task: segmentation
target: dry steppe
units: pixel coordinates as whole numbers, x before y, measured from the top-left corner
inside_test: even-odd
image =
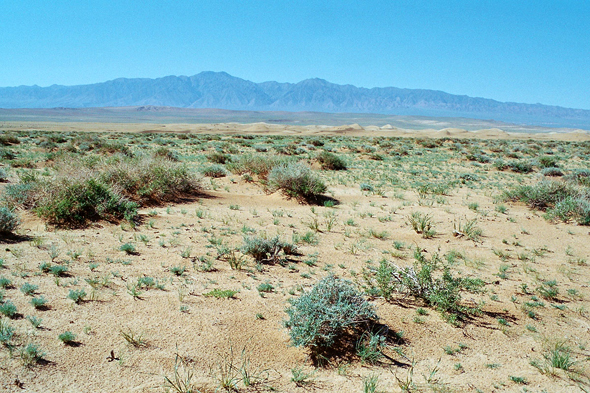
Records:
[[[560,181],[590,168],[590,139],[587,132],[548,134],[511,134],[498,129],[471,131],[456,129],[405,130],[389,126],[296,126],[264,124],[156,124],[3,122],[2,190],[24,182],[28,173],[50,180],[62,160],[113,160],[123,153],[136,156],[160,154],[199,179],[198,192],[140,205],[136,219],[93,220],[78,226],[56,225],[25,205],[15,206],[21,225],[2,239],[0,277],[11,282],[2,289],[3,299],[16,305],[16,315],[0,317],[4,325],[14,328],[14,335],[0,347],[0,390],[8,392],[208,392],[230,390],[246,392],[586,392],[590,391],[590,227],[573,217],[548,217],[545,211],[506,197],[505,193],[521,185],[534,185],[541,181]],[[329,274],[351,281],[374,306],[385,336],[374,359],[363,359],[355,350],[314,363],[307,348],[292,346],[289,331],[284,325],[289,299],[296,299]],[[421,299],[399,291],[385,297],[369,285],[382,263],[402,268],[415,265],[418,256],[437,261],[454,276],[482,280],[483,286],[476,292],[461,291],[460,304],[479,311],[454,321]],[[328,187],[323,197],[311,200],[292,198],[266,187],[263,177],[231,170],[230,162],[251,157],[281,157],[305,164]],[[257,262],[243,251],[244,238],[275,238],[297,246],[295,255],[279,254],[273,263]],[[346,162],[346,170],[324,169],[316,157],[327,150]],[[431,231],[416,231],[412,224],[418,216],[430,218]],[[37,345],[42,357],[32,360],[22,353],[29,344]],[[45,306],[33,307],[31,298],[45,298]],[[69,344],[57,337],[66,332],[73,333]],[[72,294],[83,290],[86,295],[77,302]],[[555,355],[568,358],[564,364],[555,362]],[[62,271],[50,271],[49,266],[63,266]]]

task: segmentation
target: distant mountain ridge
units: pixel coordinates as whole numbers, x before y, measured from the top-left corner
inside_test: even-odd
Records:
[[[492,119],[530,124],[587,128],[590,124],[590,110],[576,109],[538,104],[527,104],[497,101],[489,99],[450,94],[441,91],[390,87],[364,88],[351,85],[339,85],[317,78],[304,80],[298,83],[287,83],[271,82],[256,83],[221,72],[206,71],[193,76],[168,76],[156,79],[142,78],[120,78],[101,83],[71,86],[52,85],[48,87],[26,86],[0,88],[0,108],[42,108],[65,107],[71,108],[137,106],[167,106],[187,108],[215,108],[237,110],[302,111],[368,113],[433,116],[457,116]]]

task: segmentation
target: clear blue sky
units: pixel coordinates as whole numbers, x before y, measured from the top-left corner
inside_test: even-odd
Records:
[[[272,80],[291,83],[316,76],[337,83],[368,87],[389,86],[442,90],[450,93],[529,103],[540,103],[590,109],[590,1],[474,0],[306,1],[268,0],[154,1],[0,0],[0,86],[64,84],[68,85],[100,82],[119,77],[160,77],[168,75],[191,75],[207,70],[222,71],[257,82]]]

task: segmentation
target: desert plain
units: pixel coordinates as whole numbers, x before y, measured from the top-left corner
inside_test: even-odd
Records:
[[[590,392],[590,207],[583,209],[590,194],[590,135],[586,132],[516,133],[494,128],[469,131],[457,128],[405,129],[387,125],[303,126],[264,123],[166,124],[10,121],[1,123],[2,202],[20,221],[15,230],[2,234],[0,260],[1,306],[5,306],[0,324],[0,390],[8,392],[198,392],[229,391],[256,392]],[[132,170],[149,159],[190,178],[192,188],[145,199],[113,186],[123,201],[137,203],[134,217],[97,212],[87,206],[88,217],[67,218],[74,205],[43,207],[39,201],[54,197],[48,184],[70,185],[100,175],[105,167]],[[374,309],[376,317],[361,335],[345,329],[337,347],[318,356],[312,347],[294,345],[286,311],[327,276],[347,281]],[[426,266],[432,267],[431,285],[457,283],[456,297],[449,308],[417,294],[395,280],[403,273]],[[326,186],[320,194],[300,196],[272,183],[273,166],[294,164],[307,168],[309,175]],[[549,196],[545,205],[530,195],[540,183],[575,188],[575,208],[567,210]],[[283,245],[264,255],[254,254],[252,244],[275,239]],[[261,162],[270,162],[264,171]]]

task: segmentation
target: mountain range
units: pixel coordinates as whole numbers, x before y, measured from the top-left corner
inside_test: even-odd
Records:
[[[206,71],[193,76],[169,76],[155,79],[143,78],[120,78],[101,83],[71,86],[53,85],[48,87],[24,86],[0,88],[0,108],[45,108],[62,107],[73,108],[139,106],[160,106],[190,108],[213,108],[237,110],[274,111],[310,111],[340,113],[370,113],[404,115],[464,117],[495,120],[554,127],[590,128],[590,110],[576,109],[538,104],[513,103],[446,93],[441,91],[390,87],[367,88],[335,84],[322,79],[307,79],[297,83],[281,83],[273,81],[258,83],[232,76],[227,73]]]

